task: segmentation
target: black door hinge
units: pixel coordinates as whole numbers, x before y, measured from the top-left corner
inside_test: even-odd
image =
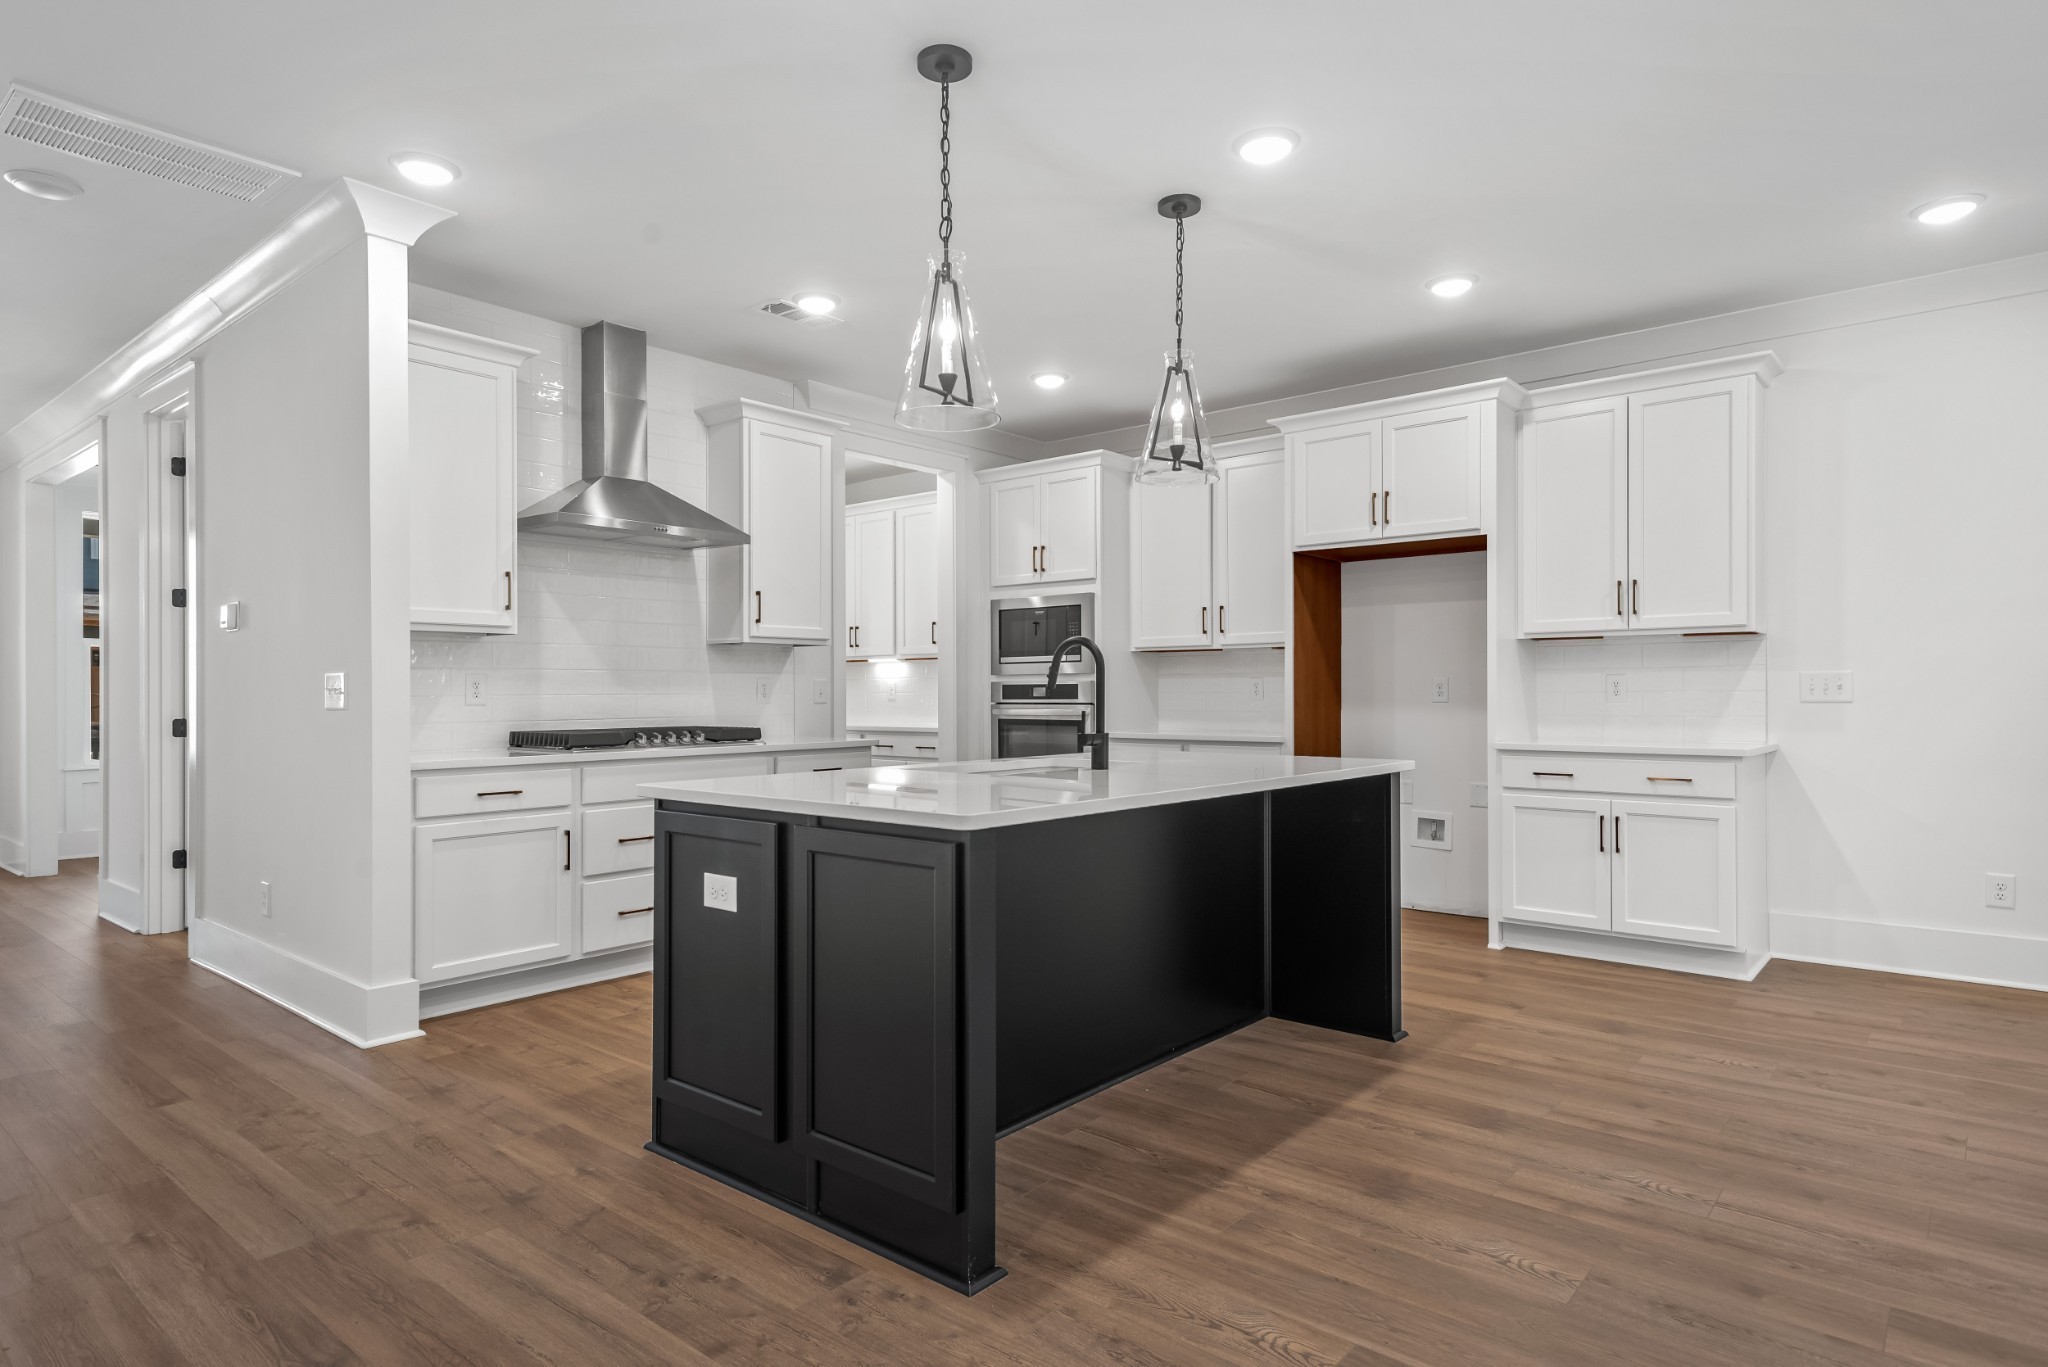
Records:
[[[171,859],[171,865],[173,869],[187,869],[187,851],[183,849],[172,850]]]
[[[183,718],[176,718],[171,721],[171,734],[173,738],[185,738],[187,734],[187,720]]]
[[[170,457],[170,472],[172,476],[182,477],[186,475],[187,471],[186,457],[181,456]]]
[[[171,590],[171,605],[175,608],[183,608],[187,606],[186,589],[179,588]]]

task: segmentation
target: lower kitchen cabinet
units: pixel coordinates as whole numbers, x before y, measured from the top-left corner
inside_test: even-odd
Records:
[[[582,952],[588,953],[652,943],[653,935],[654,892],[652,867],[636,873],[586,879],[582,891]],[[648,819],[652,824],[651,808]]]
[[[1506,914],[1518,920],[1602,931],[1612,929],[1612,866],[1607,837],[1609,799],[1510,794],[1504,798],[1504,837],[1508,898]]]
[[[422,984],[533,964],[570,955],[574,888],[572,823],[567,812],[551,812],[438,822],[415,827],[415,975]]]
[[[1627,933],[1731,947],[1737,940],[1737,814],[1732,806],[1705,802],[1643,802],[1616,799],[1612,804],[1614,856],[1613,901],[1614,929]]]

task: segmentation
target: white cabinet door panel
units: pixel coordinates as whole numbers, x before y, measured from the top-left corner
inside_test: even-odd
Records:
[[[1379,448],[1382,420],[1375,419],[1292,435],[1287,439],[1294,472],[1294,544],[1298,547],[1359,544],[1379,538]]]
[[[582,848],[581,871],[586,877],[652,867],[654,860],[654,804],[649,800],[616,807],[588,809],[582,813]]]
[[[653,937],[653,875],[651,871],[585,880],[582,889],[582,925],[581,952],[585,954],[649,943]]]
[[[1614,930],[1710,945],[1734,945],[1738,938],[1736,808],[1699,802],[1651,802],[1617,799],[1612,802],[1613,828],[1610,836],[1615,849]]]
[[[510,632],[517,628],[514,577],[516,557],[516,366],[445,349],[454,335],[441,331],[442,345],[415,343],[410,347],[409,381],[410,583],[412,624],[422,629]]]
[[[1099,485],[1099,472],[1094,466],[1043,475],[1041,552],[1039,582],[1090,580],[1097,577]]]
[[[745,549],[750,587],[758,597],[753,605],[758,621],[750,624],[751,638],[791,641],[826,641],[830,636],[831,438],[827,435],[751,420],[747,458],[747,530],[752,539]]]
[[[1507,919],[1593,930],[1612,928],[1609,802],[1603,799],[1510,794],[1504,798],[1504,840],[1507,865]]]
[[[422,825],[415,828],[415,976],[424,984],[568,956],[571,951],[572,862],[571,829],[566,813],[453,821]]]
[[[1278,452],[1222,461],[1214,491],[1216,627],[1214,642],[1222,647],[1284,644],[1290,628],[1292,611],[1292,557],[1286,543],[1285,458]]]
[[[1027,477],[988,485],[989,535],[991,550],[991,584],[998,587],[1036,582],[1042,517],[1043,486],[1040,477]]]
[[[846,521],[848,657],[865,658],[896,655],[896,513],[887,509],[878,512],[850,515]]]
[[[939,624],[939,579],[940,567],[937,502],[929,505],[899,509],[896,514],[896,551],[897,619],[895,649],[907,656],[937,656],[941,651]]]
[[[1629,538],[1629,469],[1624,399],[1607,399],[1560,405],[1526,415],[1519,442],[1520,621],[1522,634],[1603,634],[1625,629]]]
[[[1656,390],[1628,397],[1631,626],[1638,629],[1735,628],[1750,625],[1750,381],[1743,377]]]
[[[1131,644],[1133,649],[1205,647],[1213,642],[1211,579],[1211,485],[1135,485],[1132,491],[1131,544],[1132,619]]]
[[[1482,419],[1490,406],[1481,404],[1384,419],[1381,459],[1380,534],[1387,537],[1442,535],[1480,530]]]

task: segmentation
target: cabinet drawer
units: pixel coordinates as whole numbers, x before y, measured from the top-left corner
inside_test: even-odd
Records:
[[[567,806],[572,802],[573,770],[562,768],[533,770],[505,769],[466,773],[431,773],[415,775],[415,817],[423,818],[472,815]]]
[[[838,750],[830,752],[806,754],[783,754],[775,757],[774,772],[778,774],[868,768],[873,764],[872,750]]]
[[[634,762],[610,762],[587,765],[583,773],[582,800],[585,805],[639,800],[638,785],[645,783],[683,781],[731,776],[764,775],[771,772],[770,757],[762,753]]]
[[[1735,798],[1735,766],[1729,762],[1657,757],[1656,755],[1514,754],[1502,756],[1503,787],[1549,791],[1655,795],[1664,797],[1730,799]]]
[[[653,937],[654,884],[651,870],[611,877],[589,879],[582,887],[582,953],[589,953],[650,943]],[[653,809],[649,808],[647,818],[651,830]]]
[[[585,810],[582,815],[582,871],[587,877],[636,869],[650,869],[653,864],[654,810],[652,802],[644,801],[621,806]]]

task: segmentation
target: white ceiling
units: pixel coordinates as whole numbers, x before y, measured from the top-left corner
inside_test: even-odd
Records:
[[[1188,343],[1213,408],[2048,249],[2048,6],[2037,0],[1722,0],[1710,5],[1506,0],[947,4],[882,1],[562,3],[284,5],[268,0],[78,0],[10,9],[3,77],[302,171],[304,181],[253,208],[0,138],[0,167],[47,167],[85,182],[85,198],[57,204],[0,191],[0,431],[194,289],[335,175],[406,188],[386,161],[395,150],[431,150],[466,170],[449,190],[413,192],[459,211],[415,251],[418,280],[575,324],[606,317],[648,329],[654,343],[760,371],[892,395],[935,221],[936,90],[911,68],[916,49],[942,39],[972,48],[977,71],[955,94],[957,238],[1011,431],[1053,439],[1139,420],[1171,331],[1171,226],[1152,207],[1166,191],[1196,191],[1207,207],[1190,225]],[[844,325],[807,329],[752,312],[763,298],[818,287],[844,298]],[[1300,130],[1301,150],[1279,167],[1250,168],[1229,152],[1235,135],[1271,123]],[[1960,190],[1989,194],[1984,211],[1947,231],[1908,222],[1912,205]],[[1422,282],[1452,269],[1477,272],[1480,288],[1454,304],[1427,295]],[[1044,367],[1074,376],[1054,395],[1026,381]]]

